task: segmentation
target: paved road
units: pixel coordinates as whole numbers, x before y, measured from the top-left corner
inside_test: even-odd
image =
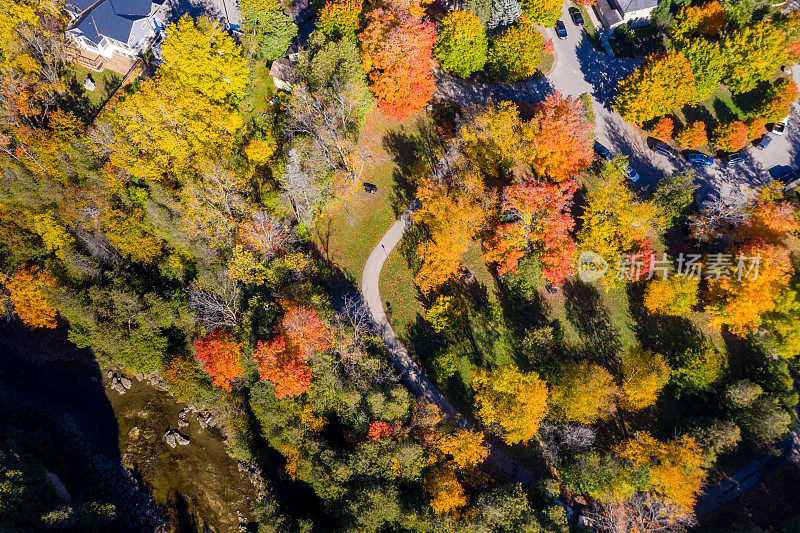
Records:
[[[418,395],[425,398],[435,404],[461,427],[474,429],[470,423],[460,414],[444,396],[425,376],[419,367],[410,356],[393,330],[387,319],[379,291],[380,272],[388,256],[399,242],[411,224],[413,213],[421,206],[416,198],[384,235],[372,251],[365,265],[362,277],[362,293],[370,311],[378,333],[383,340],[390,357],[411,389]],[[488,464],[500,471],[510,478],[527,485],[534,480],[533,474],[523,467],[516,465],[511,458],[496,446],[489,444]],[[434,171],[435,176],[444,176],[458,157],[457,145],[452,144],[445,155],[440,159]]]

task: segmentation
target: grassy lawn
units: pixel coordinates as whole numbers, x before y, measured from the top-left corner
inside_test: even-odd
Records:
[[[362,181],[377,185],[377,192],[370,194],[360,188],[351,198],[324,211],[316,222],[313,237],[323,257],[339,266],[356,287],[360,287],[362,271],[367,258],[373,248],[414,196],[409,196],[407,183],[408,156],[415,157],[421,124],[426,123],[424,111],[401,122],[387,118],[374,109],[367,117],[361,131],[361,143],[367,153],[371,154],[371,161],[364,174]],[[384,300],[396,301],[393,291],[387,290],[383,295]],[[397,306],[396,313],[404,312]]]
[[[552,69],[555,62],[555,55],[542,51],[541,54],[541,59],[539,69],[544,75],[549,74]]]
[[[85,94],[91,103],[95,108],[100,105],[118,88],[122,81],[122,76],[110,70],[104,70],[101,72],[94,72],[74,63],[73,68],[77,83],[82,86],[89,75],[95,83],[95,89],[92,91],[85,90]]]

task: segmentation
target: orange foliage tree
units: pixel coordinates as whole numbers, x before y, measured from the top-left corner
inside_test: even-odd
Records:
[[[445,465],[438,465],[426,479],[426,485],[432,497],[430,505],[435,514],[441,514],[454,511],[466,505],[467,499],[463,488],[456,478],[455,470],[451,466]]]
[[[668,117],[662,117],[656,124],[652,131],[653,136],[663,139],[671,139],[673,134],[674,128],[674,123],[672,119]]]
[[[354,38],[359,25],[362,8],[362,0],[329,0],[319,12],[317,16],[317,27],[326,35],[332,38],[338,38],[344,36]]]
[[[6,280],[6,288],[10,294],[10,298],[17,316],[27,325],[31,327],[56,328],[57,324],[57,312],[47,301],[48,292],[56,287],[56,281],[51,272],[34,266],[19,269]]]
[[[519,260],[530,245],[539,252],[543,267],[543,276],[556,286],[560,285],[564,278],[572,274],[572,262],[577,246],[570,234],[576,223],[568,210],[577,187],[574,181],[570,180],[559,184],[528,182],[507,187],[503,193],[502,210],[515,216],[517,221],[501,224],[496,230],[492,240],[484,243],[486,253],[482,256],[484,260],[498,263],[498,273],[516,272]]]
[[[765,130],[765,119],[761,117],[754,117],[744,122],[748,128],[748,136],[751,141],[756,139],[760,137],[764,134]]]
[[[649,490],[653,495],[660,496],[674,503],[685,511],[689,512],[706,476],[706,466],[702,450],[693,437],[686,436],[667,442],[658,441],[646,432],[640,431],[617,448],[618,456],[628,461],[635,467],[646,467],[649,472]]]
[[[589,165],[593,159],[593,126],[584,119],[582,100],[573,97],[563,98],[559,92],[547,96],[544,101],[537,104],[534,115],[523,127],[523,138],[527,143],[527,161],[538,175],[548,177],[556,181],[563,181]]]
[[[440,437],[439,449],[443,454],[451,456],[454,463],[460,468],[469,468],[474,467],[481,463],[488,456],[488,449],[484,442],[484,437],[482,432],[474,432],[464,429],[456,429],[453,433]]]
[[[396,5],[390,7],[373,9],[367,16],[367,28],[359,35],[362,46],[362,62],[371,82],[371,89],[377,99],[379,107],[385,114],[402,120],[426,105],[432,96],[434,88],[434,80],[431,70],[432,63],[431,56],[436,34],[434,23],[424,22],[410,13],[406,8]]]
[[[755,112],[767,122],[776,122],[781,120],[789,114],[791,105],[798,96],[798,89],[796,84],[792,79],[784,78],[779,78],[768,90],[761,104]]]
[[[708,143],[708,141],[705,124],[701,121],[694,121],[683,128],[676,134],[675,139],[679,144],[691,149],[695,149]]]
[[[275,383],[275,396],[280,399],[297,396],[307,391],[311,380],[311,371],[308,363],[313,355],[330,349],[333,345],[333,338],[330,332],[321,321],[317,312],[314,308],[303,306],[293,306],[287,310],[279,325],[278,334],[269,342],[259,341],[253,356],[261,379]]]
[[[367,437],[373,440],[377,440],[383,438],[388,438],[392,436],[393,430],[392,426],[387,422],[378,420],[370,423],[368,431]]]
[[[733,121],[716,127],[713,133],[713,141],[716,146],[722,150],[729,152],[734,152],[743,148],[747,143],[749,139],[749,129],[746,124],[740,121]]]
[[[232,391],[231,383],[244,375],[241,365],[241,348],[238,342],[232,336],[221,329],[217,328],[204,337],[195,340],[195,358],[203,364],[204,370],[211,376],[213,384],[227,391]]]
[[[675,17],[673,35],[679,38],[694,34],[699,34],[717,36],[727,21],[727,15],[721,4],[717,0],[696,6],[684,6]]]

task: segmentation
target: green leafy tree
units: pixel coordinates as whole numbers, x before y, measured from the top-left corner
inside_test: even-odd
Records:
[[[468,11],[451,11],[440,23],[436,42],[434,46],[434,52],[443,68],[459,76],[464,77],[483,68],[487,58],[487,50],[488,44],[483,25],[477,17]]]
[[[488,55],[488,70],[496,78],[502,81],[515,81],[533,76],[537,71],[541,61],[541,52],[544,47],[544,42],[541,36],[530,22],[523,18],[504,30],[492,41]]]
[[[695,393],[708,390],[719,381],[725,370],[727,362],[726,357],[712,346],[706,345],[701,347],[686,350],[677,357],[672,375],[672,380],[682,392]]]
[[[800,355],[800,330],[797,326],[800,321],[800,291],[798,291],[798,282],[796,278],[783,292],[776,302],[775,309],[765,314],[762,325],[773,334],[776,352],[784,358],[795,359]]]
[[[689,62],[694,76],[696,92],[696,100],[701,101],[707,99],[719,84],[724,74],[726,63],[726,59],[719,44],[699,37],[690,40],[681,47],[681,51]]]
[[[283,10],[277,0],[240,0],[239,5],[242,21],[242,26],[245,32],[249,50],[257,56],[271,61],[284,55],[297,33],[298,29],[291,18]]]
[[[687,103],[695,101],[696,97],[695,82],[690,63],[682,52],[670,51],[664,54],[655,54],[648,56],[632,74],[620,82],[614,106],[626,121],[641,124],[649,120],[669,113]]]
[[[769,79],[780,65],[786,61],[787,55],[785,36],[775,25],[767,22],[758,22],[739,29],[727,35],[722,44],[722,54],[726,59],[726,64],[722,80],[735,95],[752,90],[760,82]]]
[[[694,201],[694,192],[700,187],[695,181],[695,173],[692,169],[681,173],[673,174],[662,179],[659,183],[653,195],[653,200],[660,213],[664,229],[668,231],[672,228],[684,217]]]

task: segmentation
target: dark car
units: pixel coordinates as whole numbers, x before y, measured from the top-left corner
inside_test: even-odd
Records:
[[[564,40],[567,39],[567,33],[566,28],[564,24],[561,20],[557,20],[555,27],[555,30],[557,35],[560,40]]]
[[[659,142],[654,145],[652,150],[671,159],[674,159],[678,157],[678,152],[665,143]]]
[[[577,26],[584,26],[584,20],[581,13],[578,8],[570,7],[569,12],[570,16],[573,22]]]
[[[784,184],[787,185],[797,179],[800,172],[788,167],[783,170],[779,172],[775,175],[775,180],[779,181]]]
[[[771,138],[770,136],[765,134],[764,136],[763,136],[757,141],[754,144],[758,149],[763,150],[771,143]]]
[[[611,151],[604,146],[598,142],[594,142],[594,150],[600,159],[609,160],[613,159],[613,155]]]
[[[713,163],[713,158],[707,155],[700,152],[690,152],[687,157],[688,161],[693,164],[703,166],[711,166]]]
[[[738,151],[740,152],[735,152],[724,156],[724,160],[727,165],[729,165],[741,162],[745,160],[745,155],[743,151]]]
[[[631,168],[629,164],[626,161],[622,168],[622,170],[626,178],[630,179],[634,183],[638,181],[639,175],[637,171]]]
[[[372,183],[364,182],[363,185],[364,190],[369,193],[376,193],[378,189],[378,187]]]

